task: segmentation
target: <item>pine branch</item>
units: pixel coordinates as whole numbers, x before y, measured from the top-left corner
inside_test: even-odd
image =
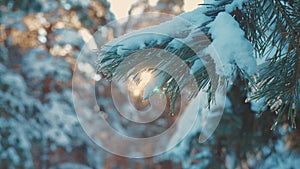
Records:
[[[272,128],[273,130],[283,117],[284,112],[288,112],[288,117],[292,122],[292,127],[295,127],[295,119],[299,101],[299,96],[298,92],[300,89],[298,84],[299,78],[299,25],[299,1],[287,3],[277,0],[269,0],[259,1],[257,0],[248,2],[245,6],[245,11],[243,11],[243,15],[249,22],[245,30],[247,33],[247,37],[253,44],[258,54],[258,57],[266,58],[267,66],[260,70],[255,80],[251,84],[255,89],[251,95],[250,99],[254,100],[264,98],[267,105],[269,105],[271,110],[277,113],[279,115]]]
[[[98,71],[104,74],[105,78],[112,79],[112,77],[122,77],[139,76],[130,70],[125,69],[121,72],[131,72],[131,74],[116,74],[116,70],[121,62],[128,56],[133,53],[138,51],[141,49],[128,49],[127,55],[121,56],[117,53],[117,48],[120,46],[114,45],[110,47],[112,48],[106,50],[104,49],[101,50],[98,62]],[[194,51],[184,44],[179,47],[174,48],[171,44],[174,42],[174,39],[170,38],[164,41],[163,44],[156,44],[154,38],[153,42],[150,42],[151,45],[147,46],[142,50],[153,48],[163,49],[176,55],[181,57],[181,58],[188,66],[191,69],[194,64],[198,61],[202,62],[203,60],[207,63],[213,62],[210,56],[203,56],[200,60]],[[201,89],[207,87],[207,91],[209,96],[208,101],[210,104],[214,99],[214,91],[216,91],[216,85],[212,84],[212,80],[215,81],[218,79],[210,79],[207,71],[205,65],[203,67],[194,72],[193,75],[197,81],[198,87],[192,91],[190,98],[196,96]],[[206,38],[210,37],[208,31],[209,29],[208,24],[211,23],[218,14],[219,13],[225,11],[225,6],[233,2],[233,0],[219,0],[211,4],[199,4],[206,7],[204,11],[204,15],[208,16],[212,19],[205,22],[197,28],[201,31],[205,33]],[[170,102],[171,112],[173,112],[174,105],[176,100],[180,94],[180,91],[177,84],[172,77],[167,75],[163,73],[156,73],[160,76],[165,76],[164,81],[158,87],[164,90],[164,92],[170,96]],[[200,44],[204,41],[201,38],[202,34],[200,37],[195,36],[192,45],[202,49],[208,46],[206,45]],[[149,58],[144,58],[139,62],[147,62]],[[168,60],[165,64],[172,64],[172,60]],[[181,36],[187,34],[182,30]],[[179,77],[179,79],[185,79],[185,77]],[[187,84],[190,82],[187,81],[183,84]],[[183,39],[187,36],[180,38],[178,39]],[[209,65],[211,67],[215,66]],[[178,70],[174,70],[175,72]]]
[[[243,9],[236,9],[231,13],[240,24],[241,28],[246,32],[246,36],[252,43],[259,57],[266,58],[267,65],[260,71],[254,80],[249,79],[251,82],[251,86],[256,90],[252,92],[250,99],[254,100],[264,98],[267,105],[278,114],[278,118],[275,122],[275,127],[285,111],[288,111],[288,117],[290,117],[295,128],[295,116],[299,100],[299,88],[298,83],[299,75],[299,17],[299,1],[295,2],[284,3],[278,0],[266,0],[262,1],[256,0],[247,2],[243,5]],[[118,56],[114,48],[102,56],[103,60],[99,62],[99,70],[104,73],[107,77],[113,77],[115,69],[125,56]],[[168,48],[173,39],[167,39],[163,45],[152,44],[152,46],[146,47],[165,49],[179,56],[191,67],[195,62],[194,55],[187,47],[177,48]],[[217,1],[213,4],[202,4],[208,8],[204,13],[212,19],[202,24],[199,28],[207,34],[209,29],[207,26],[220,12],[225,11],[226,5],[232,3],[232,0]],[[164,79],[164,85],[166,89],[166,93],[170,94],[172,99],[170,103],[174,103],[179,93],[178,86],[169,77]],[[201,69],[193,74],[197,77],[199,86],[197,91],[193,91],[196,93],[203,87],[210,84],[208,77],[208,73]],[[130,48],[128,53],[132,53],[137,50]],[[250,76],[243,74],[246,78]]]

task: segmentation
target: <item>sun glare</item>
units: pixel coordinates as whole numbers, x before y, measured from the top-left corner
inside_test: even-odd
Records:
[[[138,81],[135,81],[132,76],[129,80],[128,87],[129,91],[133,94],[133,96],[137,97],[142,95],[144,92],[145,88],[150,81],[152,80],[153,76],[153,74],[149,71],[145,71],[141,72],[138,78]]]

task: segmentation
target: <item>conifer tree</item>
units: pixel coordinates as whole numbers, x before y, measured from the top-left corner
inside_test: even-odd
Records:
[[[199,25],[199,29],[206,33],[209,36],[213,36],[211,26],[219,16],[225,13],[230,14],[233,19],[239,23],[240,29],[244,32],[244,36],[251,44],[254,51],[250,57],[255,57],[259,65],[254,74],[248,73],[244,66],[237,63],[244,58],[235,59],[231,64],[236,66],[236,72],[241,80],[243,80],[247,83],[244,87],[248,92],[246,102],[263,100],[264,104],[272,111],[276,113],[278,117],[273,126],[272,129],[282,120],[284,115],[291,121],[291,127],[296,128],[296,115],[299,108],[299,31],[300,15],[299,13],[300,1],[283,1],[275,0],[251,1],[217,0],[219,1],[210,1],[199,4],[201,12],[210,18]],[[122,62],[125,57],[138,50],[133,48],[125,50],[130,51],[123,55],[117,53],[118,45],[109,49],[104,48],[100,53],[99,60],[99,71],[110,78],[116,74],[115,70],[120,62]],[[151,48],[156,47],[163,48],[181,57],[186,63],[197,64],[192,58],[195,54],[186,46],[179,48],[171,48],[170,44],[173,41],[167,38],[163,43],[159,44],[152,43],[144,48]],[[208,80],[208,75],[202,68],[193,74],[200,81],[199,85],[199,89],[203,88]],[[171,96],[175,96],[171,103],[174,103],[179,93],[175,83],[168,83],[171,78],[165,78],[164,82],[171,90],[165,89]],[[231,81],[231,78],[236,75],[227,76],[227,81]],[[200,19],[205,16],[200,16],[194,15],[195,19]],[[214,42],[214,36],[210,39]],[[230,43],[231,39],[226,39]],[[184,13],[181,17],[185,18]],[[248,65],[249,68],[254,65]],[[158,40],[154,38],[153,41]]]
[[[172,152],[170,158],[176,161],[175,157],[179,156],[177,160],[186,161],[183,168],[238,168],[251,167],[256,168],[281,167],[285,168],[292,167],[297,163],[284,162],[284,158],[291,158],[286,155],[281,159],[275,155],[283,152],[277,147],[285,138],[286,144],[292,144],[293,150],[299,142],[299,134],[296,125],[299,114],[299,65],[300,15],[299,11],[300,1],[258,0],[251,1],[227,0],[210,0],[198,5],[199,9],[190,13],[195,20],[201,21],[197,28],[206,34],[209,39],[219,48],[221,53],[227,50],[234,50],[228,56],[219,55],[225,70],[225,76],[228,83],[227,96],[232,104],[225,109],[221,122],[212,139],[203,144],[197,143],[197,138],[201,131],[192,134]],[[130,45],[126,45],[126,41],[120,37],[120,44],[105,47],[100,51],[98,63],[99,72],[109,79],[115,76],[122,76],[126,75],[115,70],[127,56],[137,51],[152,48],[163,49],[180,57],[191,68],[200,64],[195,57],[195,53],[188,47],[184,45],[173,48],[174,40],[166,38],[162,43],[160,37],[155,37],[142,48],[130,48]],[[181,92],[170,76],[158,82],[157,86],[162,87],[166,94],[170,95],[170,107],[173,107]],[[193,92],[195,96],[204,86],[209,86],[207,92],[213,95],[214,89],[206,69],[199,69],[192,74],[197,78],[198,89]],[[117,49],[122,49],[122,45],[126,46],[126,53],[119,54]],[[188,30],[188,35],[178,38],[183,41],[185,37],[193,34],[193,30]],[[175,33],[183,34],[186,30],[178,28]],[[237,24],[239,30],[225,29],[229,24],[231,28],[235,29]],[[223,50],[221,45],[234,44]],[[231,165],[227,163],[227,159],[234,159]],[[255,161],[251,165],[246,161],[251,159]],[[263,155],[255,160],[259,151]],[[171,65],[174,60],[170,59],[167,64]],[[208,97],[209,102],[213,103],[212,97]],[[186,13],[179,16],[186,19]],[[242,38],[234,43],[236,37]],[[252,63],[255,59],[257,67]],[[129,67],[126,72],[131,72]],[[223,33],[218,36],[219,31]],[[208,154],[205,148],[209,149]],[[250,44],[250,48],[246,47]],[[130,37],[130,34],[125,36]]]

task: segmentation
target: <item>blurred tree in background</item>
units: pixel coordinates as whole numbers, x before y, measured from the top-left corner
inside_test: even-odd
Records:
[[[93,168],[97,169],[128,168],[184,168],[188,169],[215,168],[293,168],[300,166],[299,155],[300,133],[298,128],[292,129],[288,119],[294,115],[290,113],[288,107],[279,113],[281,120],[277,122],[277,128],[270,132],[270,127],[274,122],[277,115],[266,107],[278,104],[277,92],[287,83],[283,83],[277,88],[273,88],[273,82],[282,81],[283,76],[274,80],[264,76],[278,74],[278,65],[287,64],[296,66],[295,61],[299,57],[297,52],[291,50],[292,59],[287,59],[282,62],[277,60],[283,53],[272,54],[269,61],[277,64],[270,65],[262,78],[250,84],[261,87],[258,82],[270,84],[262,87],[267,94],[269,90],[275,90],[275,95],[265,95],[270,104],[265,106],[259,102],[243,103],[249,96],[249,78],[243,78],[245,74],[238,72],[228,91],[228,100],[222,120],[213,137],[203,144],[197,142],[200,131],[193,132],[173,150],[165,154],[151,158],[137,160],[124,158],[112,155],[101,150],[86,136],[78,123],[72,101],[71,79],[76,60],[82,47],[91,38],[93,33],[101,29],[105,29],[107,41],[111,40],[118,32],[116,27],[110,27],[104,26],[109,22],[114,20],[114,14],[109,10],[110,6],[107,0],[25,0],[21,1],[7,0],[0,0],[0,154],[0,169],[31,168],[44,169],[48,168],[55,169],[86,169]],[[291,22],[284,20],[285,14],[278,14],[282,20],[274,21],[275,18],[269,18],[268,22],[264,22],[264,18],[259,18],[262,11],[269,11],[262,16],[269,17],[278,11],[286,9],[289,5],[294,9],[299,9],[299,3],[293,2],[274,1],[277,6],[265,0],[263,5],[259,6],[255,10],[244,4],[244,8],[234,8],[229,13],[236,19],[248,38],[256,49],[260,50],[263,55],[268,51],[268,46],[276,44],[279,36],[283,32],[295,31],[294,39],[281,39],[282,43],[289,41],[299,48],[299,20],[299,16],[294,16]],[[182,13],[183,0],[159,0],[156,6],[150,6],[148,1],[137,1],[128,12],[133,14],[136,8],[143,8],[142,12],[158,11],[176,15]],[[214,20],[218,13],[224,11],[226,6],[233,1],[223,0],[209,4],[205,14]],[[146,18],[140,18],[126,22],[131,25],[122,31],[129,32],[132,25],[143,27],[141,20]],[[290,89],[282,99],[290,98],[289,93],[298,92],[298,78],[296,82],[289,85]],[[274,22],[283,23],[288,29],[277,27],[274,32],[265,33]],[[97,91],[102,96],[106,94],[105,88],[108,84],[100,80],[97,87]],[[105,97],[98,97],[99,104],[112,104],[112,101]],[[258,25],[251,20],[259,20],[258,24],[269,23],[256,32]],[[298,24],[297,31],[289,27],[292,21]],[[258,92],[253,95],[254,99],[259,98],[264,94]],[[128,121],[119,121],[122,126],[128,127]],[[267,44],[263,43],[270,37],[276,37]],[[204,24],[203,31],[209,34],[208,27]],[[117,112],[112,109],[107,112],[108,116]],[[167,114],[163,119],[168,123],[170,118]],[[293,102],[289,102],[289,107],[293,106]],[[291,100],[299,100],[299,96]],[[280,50],[286,46],[282,45]]]
[[[84,0],[72,1],[67,0],[57,1],[32,0],[18,1],[5,0],[1,2],[0,21],[0,47],[1,51],[0,92],[0,137],[1,141],[0,148],[0,169],[27,168],[64,168],[98,168],[102,166],[102,159],[89,139],[85,137],[76,117],[72,102],[71,85],[72,70],[81,48],[89,37],[94,32],[101,26],[112,20],[114,16],[109,10],[109,3],[105,1]]]

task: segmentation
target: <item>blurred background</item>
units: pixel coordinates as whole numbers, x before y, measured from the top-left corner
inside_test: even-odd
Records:
[[[188,136],[185,141],[171,152],[153,158],[139,159],[129,159],[110,154],[97,146],[86,136],[78,122],[72,100],[72,76],[76,60],[84,44],[88,42],[96,31],[100,31],[107,42],[119,35],[131,30],[105,25],[119,18],[124,23],[139,28],[146,27],[142,23],[143,18],[128,22],[129,14],[140,14],[144,12],[160,12],[175,15],[197,8],[200,0],[70,0],[0,0],[0,141],[0,169],[33,169],[80,169],[125,169],[129,168],[142,169],[177,169],[186,168],[190,169],[211,168],[271,168],[275,167],[290,168],[300,166],[298,144],[300,146],[299,129],[291,133],[288,123],[275,131],[270,131],[269,127],[274,116],[270,115],[259,119],[249,104],[241,104],[240,101],[246,99],[245,92],[240,91],[239,85],[233,86],[229,95],[230,102],[226,107],[223,118],[220,125],[212,139],[202,145],[197,142],[197,132]],[[105,87],[110,85],[99,77],[95,77],[97,82],[96,93],[100,94],[97,100],[99,105],[109,105],[114,106]],[[175,117],[165,116],[149,130],[147,125],[134,132],[140,134],[151,135],[155,132],[163,131]],[[111,116],[116,114],[116,110],[113,108],[105,110],[106,116],[119,125],[132,130],[128,121],[118,121],[118,116]],[[91,65],[83,65],[82,69],[88,70]],[[129,28],[125,26],[121,28]]]

